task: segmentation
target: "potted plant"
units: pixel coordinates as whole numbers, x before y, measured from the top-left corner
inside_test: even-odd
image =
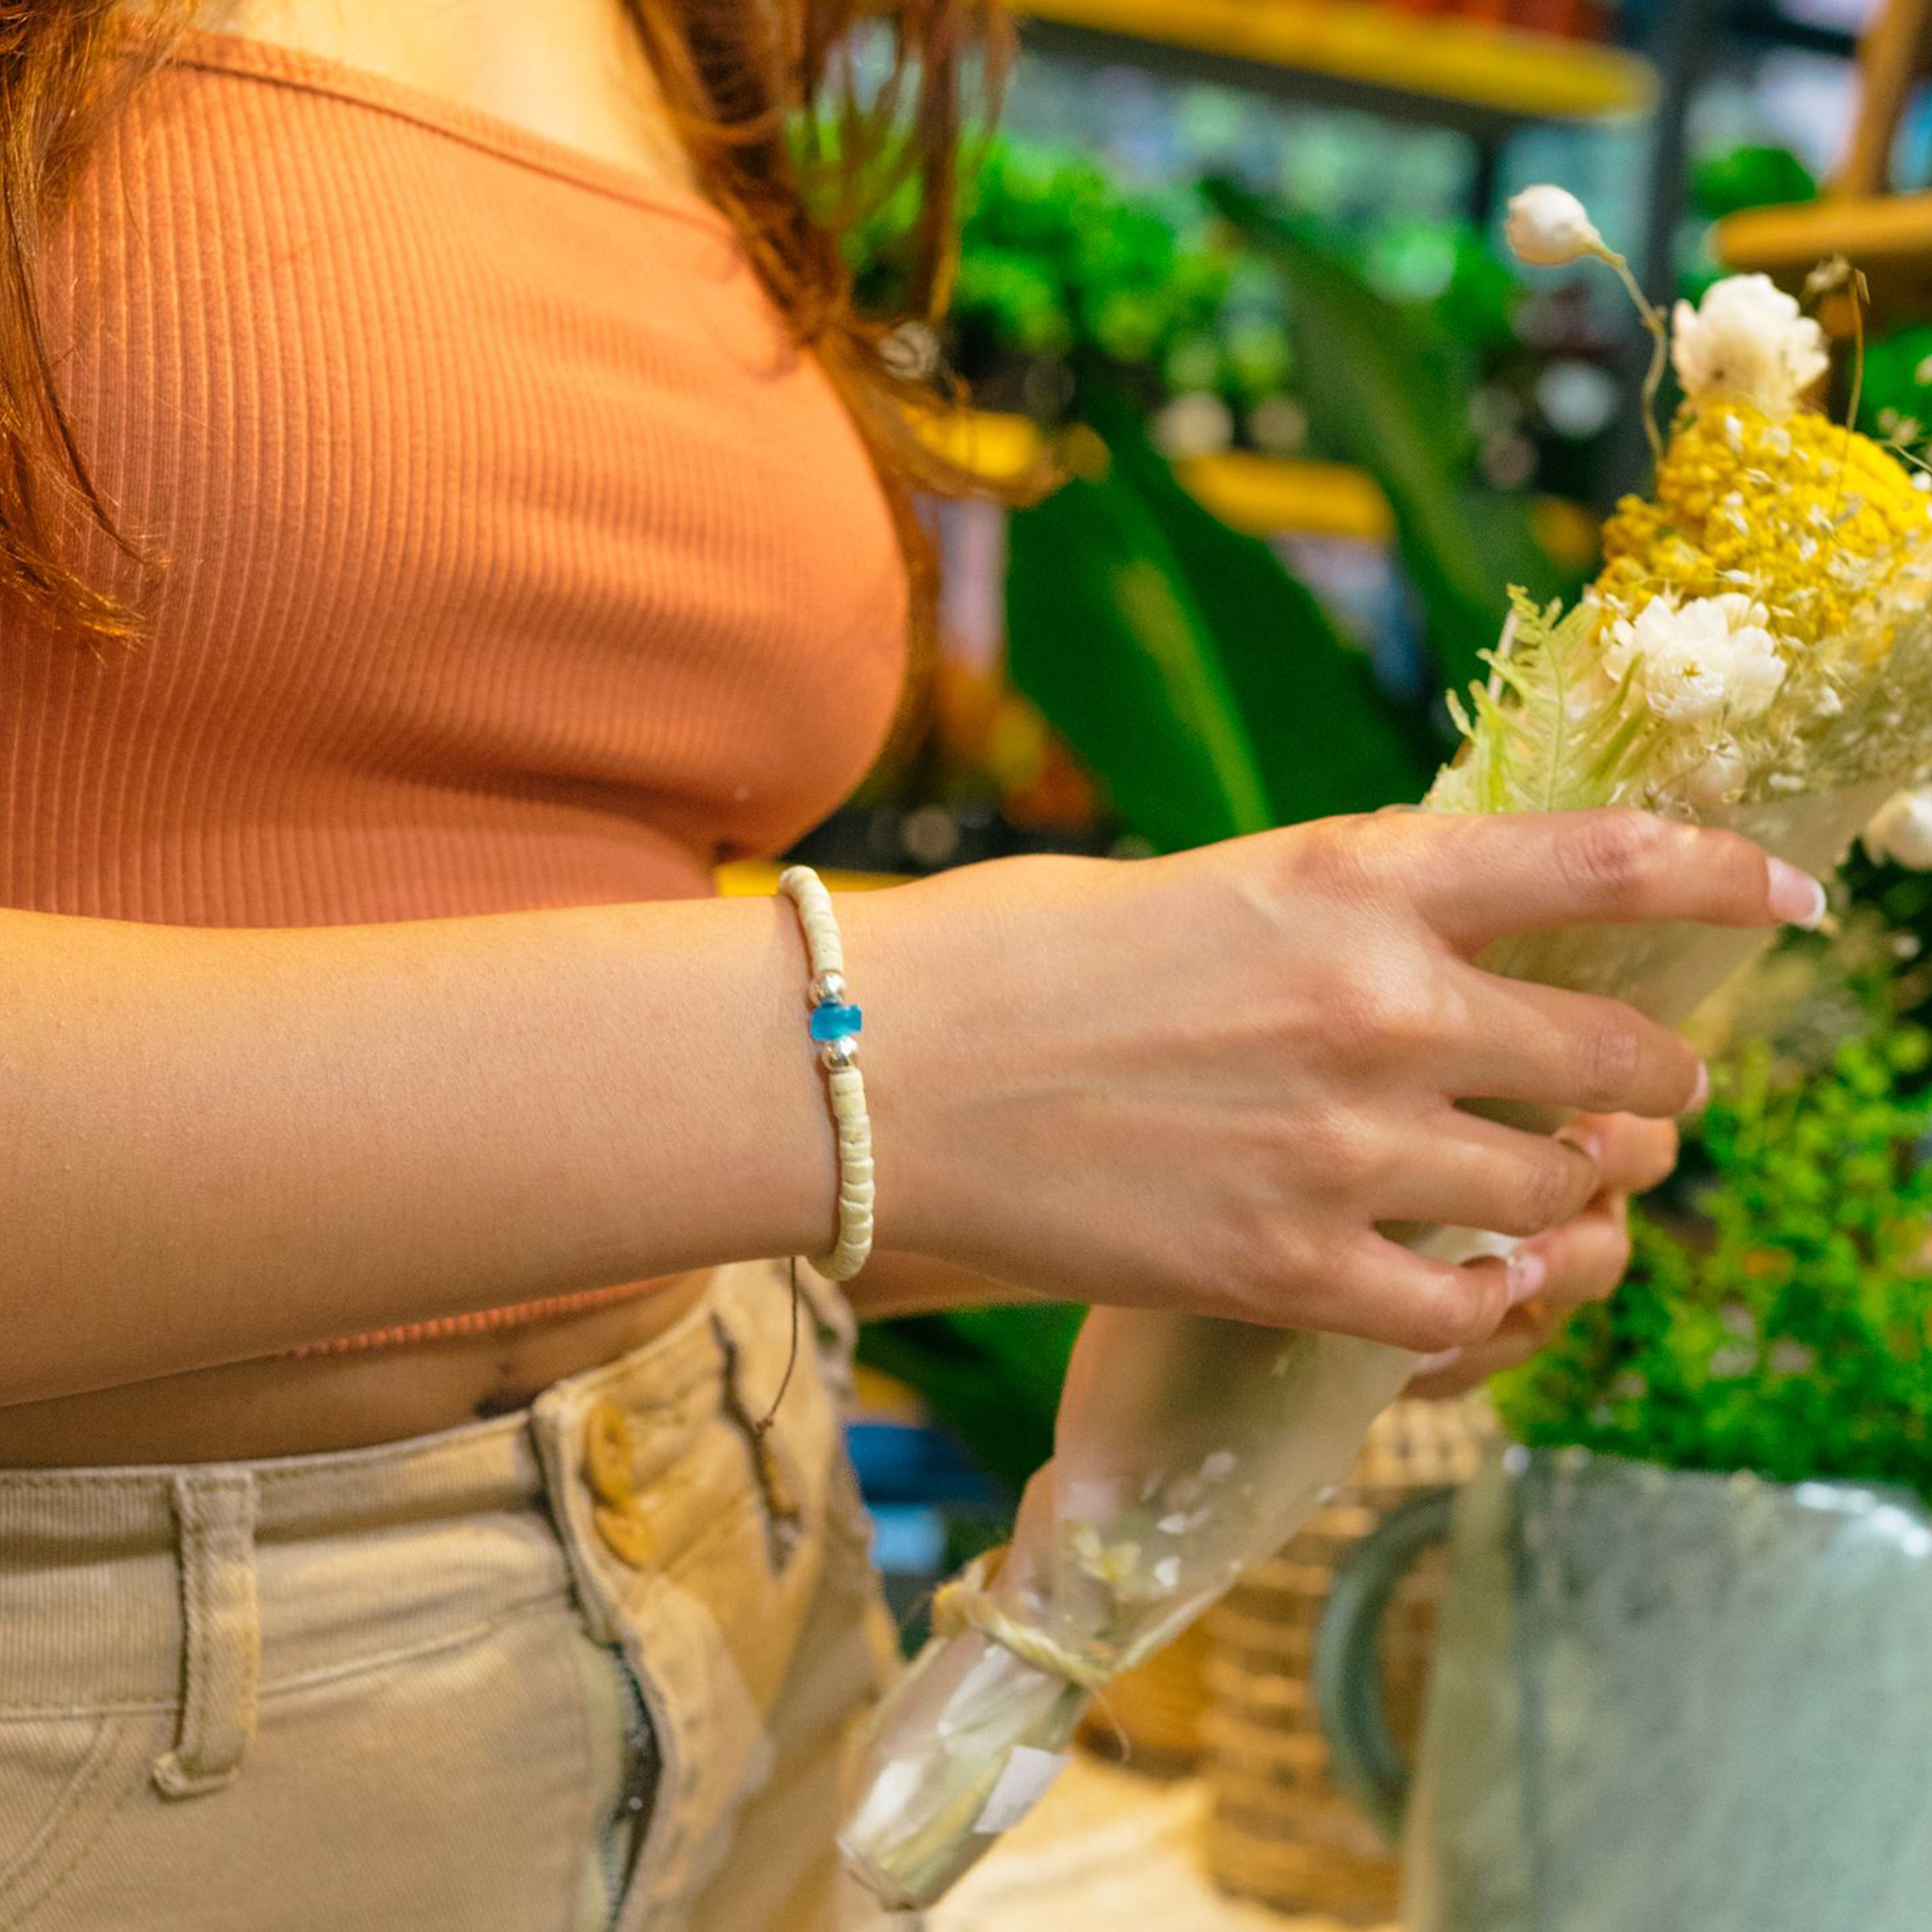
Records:
[[[1861,925],[1856,968],[1789,950],[1758,985],[1803,989],[1774,1026],[1760,1006],[1742,1032],[1759,1035],[1721,1062],[1672,1193],[1636,1211],[1630,1280],[1498,1390],[1498,1408],[1513,1438],[1456,1498],[1425,1498],[1360,1546],[1342,1568],[1318,1651],[1316,1684],[1342,1774],[1387,1822],[1402,1811],[1406,1777],[1378,1724],[1370,1648],[1379,1608],[1408,1556],[1446,1532],[1452,1562],[1417,1780],[1406,1805],[1406,1900],[1410,1932],[1917,1932],[1932,1874],[1932,1168],[1921,1157],[1932,1119],[1932,1034],[1895,1014],[1920,989],[1870,963],[1890,944]]]

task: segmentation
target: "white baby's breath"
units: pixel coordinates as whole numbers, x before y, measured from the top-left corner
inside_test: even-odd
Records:
[[[1735,742],[1724,740],[1712,746],[1679,781],[1677,788],[1687,803],[1700,812],[1714,812],[1741,798],[1749,776],[1749,767]]]
[[[1680,299],[1672,316],[1672,364],[1688,397],[1695,404],[1720,394],[1744,398],[1774,415],[1790,412],[1829,366],[1825,338],[1816,321],[1802,314],[1796,300],[1760,274],[1725,278],[1711,286],[1697,308]]]
[[[1604,244],[1582,203],[1566,189],[1540,183],[1522,190],[1509,202],[1504,233],[1512,251],[1525,263],[1546,266],[1563,266],[1588,256],[1602,256],[1608,254]]]

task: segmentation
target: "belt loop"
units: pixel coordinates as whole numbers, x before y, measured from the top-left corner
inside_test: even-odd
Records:
[[[183,1621],[182,1705],[176,1744],[152,1766],[152,1782],[165,1796],[184,1798],[217,1790],[232,1780],[256,1727],[260,1638],[254,1544],[257,1497],[254,1477],[245,1472],[192,1471],[173,1477],[173,1501],[178,1527]]]

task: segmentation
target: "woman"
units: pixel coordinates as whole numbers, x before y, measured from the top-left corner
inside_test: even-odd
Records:
[[[0,7],[0,133],[7,167],[0,670],[0,993],[7,1070],[0,1190],[0,1922],[19,1932],[123,1928],[806,1928],[826,1922],[840,1754],[890,1654],[833,1411],[850,1317],[831,1284],[806,1274],[816,1340],[790,1379],[784,1256],[824,1251],[835,1220],[834,1148],[822,1076],[801,1031],[804,952],[788,906],[707,898],[718,856],[782,849],[858,780],[887,730],[921,585],[904,502],[916,472],[879,334],[850,315],[833,234],[807,214],[777,128],[848,22],[845,0],[755,10],[701,0],[266,0],[221,7],[38,0]],[[1742,842],[1615,814],[1450,824],[1402,813],[1318,825],[1153,862],[1006,862],[838,904],[855,992],[866,1001],[880,1251],[852,1286],[866,1312],[1038,1293],[1330,1326],[1462,1356],[1442,1372],[1467,1381],[1515,1354],[1622,1265],[1622,1193],[1659,1178],[1702,1072],[1677,1039],[1613,1004],[1497,981],[1469,961],[1505,930],[1656,916],[1753,926],[1816,916],[1816,886]],[[974,22],[959,0],[907,0],[900,38],[923,62],[908,113],[930,220],[917,280],[943,286],[954,63]],[[1534,1238],[1512,1265],[1426,1262],[1377,1228],[1442,1218]],[[1597,1114],[1552,1142],[1483,1123],[1454,1105],[1472,1095],[1535,1100]]]

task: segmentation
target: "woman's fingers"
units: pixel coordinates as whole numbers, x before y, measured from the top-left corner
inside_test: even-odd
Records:
[[[1432,1357],[1408,1385],[1408,1394],[1426,1400],[1445,1399],[1468,1392],[1492,1376],[1522,1364],[1553,1340],[1582,1305],[1607,1298],[1619,1285],[1628,1268],[1630,1250],[1625,1199],[1618,1194],[1600,1202],[1568,1225],[1524,1244],[1520,1252],[1536,1256],[1544,1263],[1544,1278],[1534,1298],[1510,1307],[1491,1335]]]
[[[1342,1250],[1340,1263],[1294,1324],[1360,1336],[1430,1354],[1485,1339],[1496,1330],[1511,1304],[1514,1280],[1504,1260],[1489,1256],[1459,1264],[1429,1258],[1372,1232]]]
[[[1495,1376],[1522,1365],[1545,1346],[1561,1324],[1536,1306],[1511,1310],[1495,1333],[1484,1341],[1431,1358],[1409,1383],[1405,1393],[1419,1400],[1443,1400],[1466,1394]]]
[[[1824,892],[1816,880],[1735,832],[1678,824],[1641,812],[1606,809],[1570,812],[1442,816],[1426,834],[1414,830],[1427,821],[1405,816],[1390,820],[1385,848],[1419,913],[1453,946],[1471,955],[1494,940],[1517,933],[1576,925],[1667,920],[1738,927],[1770,926],[1783,922],[1815,927],[1825,910]]]
[[[1443,1072],[1455,1098],[1534,1102],[1598,1114],[1628,1113],[1661,1118],[1677,1115],[1698,1105],[1706,1084],[1700,1060],[1680,1036],[1617,1000],[1471,971],[1458,985],[1461,1009],[1469,1018],[1465,1045],[1446,1055]]]
[[[1536,1298],[1553,1311],[1559,1322],[1580,1305],[1607,1298],[1619,1285],[1628,1266],[1630,1250],[1625,1198],[1618,1193],[1593,1204],[1587,1211],[1526,1244],[1530,1252],[1542,1258],[1546,1273]]]
[[[1384,1219],[1448,1225],[1520,1237],[1540,1234],[1580,1215],[1604,1186],[1599,1161],[1574,1141],[1516,1130],[1448,1108],[1439,1119],[1426,1121],[1409,1157],[1384,1186]]]
[[[1660,1184],[1676,1168],[1678,1154],[1678,1133],[1674,1121],[1659,1119],[1640,1119],[1626,1113],[1604,1116],[1582,1115],[1562,1130],[1562,1137],[1570,1139],[1598,1160],[1606,1193],[1640,1196]]]

